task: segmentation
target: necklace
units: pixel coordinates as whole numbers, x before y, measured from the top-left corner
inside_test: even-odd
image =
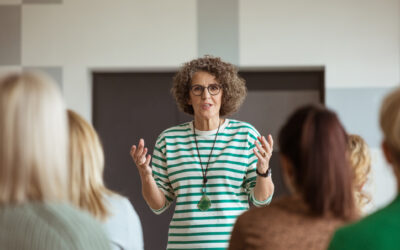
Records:
[[[198,146],[195,130],[195,125],[193,120],[193,135],[194,135],[197,152],[200,160],[201,170],[202,168],[203,183],[201,191],[202,191],[202,197],[198,203],[197,206],[201,211],[205,211],[209,209],[211,206],[211,200],[207,197],[206,190],[206,184],[208,180],[207,177],[207,172],[210,160],[216,141],[219,132],[220,126],[220,120],[218,127],[217,132],[215,136],[212,148],[208,158],[207,164],[205,170],[203,169],[203,165],[199,151]]]

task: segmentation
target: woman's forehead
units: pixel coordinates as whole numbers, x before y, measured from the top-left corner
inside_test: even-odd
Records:
[[[197,71],[197,72],[193,74],[191,81],[192,84],[203,84],[218,83],[218,82],[215,76],[212,74],[208,72],[202,71]]]

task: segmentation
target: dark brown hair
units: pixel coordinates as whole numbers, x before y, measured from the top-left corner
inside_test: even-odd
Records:
[[[219,84],[223,87],[221,107],[220,110],[220,116],[226,116],[236,112],[244,101],[247,91],[245,84],[245,80],[239,77],[237,70],[234,65],[224,62],[218,57],[206,55],[206,56],[188,62],[183,65],[174,77],[171,92],[175,99],[179,109],[188,114],[193,115],[194,111],[192,105],[188,105],[190,87],[193,75],[197,72],[201,71],[206,72],[214,76]]]
[[[347,149],[347,135],[336,114],[333,112],[321,106],[309,105],[296,110],[290,117],[279,133],[279,145],[280,151],[292,164],[294,171],[295,184],[301,193],[304,200],[308,205],[314,214],[320,216],[330,215],[347,219],[351,219],[355,214],[355,208],[352,184],[352,175],[346,153]]]

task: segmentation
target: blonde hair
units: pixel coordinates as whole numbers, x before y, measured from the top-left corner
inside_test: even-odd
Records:
[[[380,125],[384,136],[384,140],[392,153],[397,164],[400,164],[400,88],[397,88],[386,96],[382,104],[380,112]]]
[[[113,194],[113,192],[106,188],[103,181],[104,161],[104,155],[100,140],[94,128],[79,115],[73,111],[68,110],[68,115],[70,138],[70,182],[71,202],[80,208],[89,212],[99,220],[105,220],[110,214],[104,199],[105,195]]]
[[[68,177],[67,162],[67,128],[65,108],[61,95],[54,82],[42,73],[26,72],[7,75],[0,79],[0,204],[17,204],[30,201],[59,200],[67,200],[68,194],[67,181]]]
[[[353,184],[355,191],[355,200],[359,208],[362,209],[365,205],[369,203],[371,199],[369,194],[362,190],[364,185],[367,181],[371,168],[371,158],[369,149],[367,144],[361,136],[352,134],[348,136],[349,159],[351,167],[353,171]]]

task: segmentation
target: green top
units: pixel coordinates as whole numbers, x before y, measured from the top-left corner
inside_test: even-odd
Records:
[[[74,249],[97,250],[110,249],[110,244],[106,236],[103,232],[100,224],[87,214],[78,210],[67,204],[55,203],[32,202],[19,205],[6,205],[0,206],[0,249],[4,249],[23,250],[27,249],[34,250],[47,250],[54,249],[61,250]]]
[[[394,201],[384,208],[376,212],[356,223],[343,227],[336,232],[330,244],[329,249],[334,250],[338,249],[343,250],[350,249],[348,250],[361,249],[365,250],[372,249],[386,250],[393,249],[400,249],[400,239],[399,235],[400,229],[400,195],[398,195]]]

